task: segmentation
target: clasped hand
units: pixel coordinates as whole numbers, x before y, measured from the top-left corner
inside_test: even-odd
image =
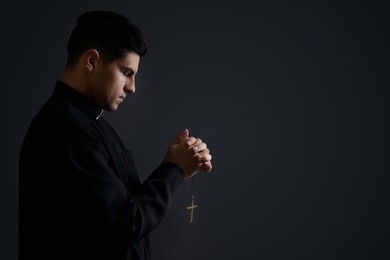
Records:
[[[177,135],[173,141],[168,148],[167,152],[165,156],[164,161],[171,162],[175,163],[181,168],[186,178],[192,177],[199,172],[210,172],[212,168],[211,161],[212,157],[206,143],[205,143],[199,138],[189,137],[189,133],[188,128]]]

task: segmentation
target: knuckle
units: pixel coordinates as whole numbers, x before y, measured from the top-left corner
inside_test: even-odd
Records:
[[[190,137],[188,138],[186,144],[187,142],[187,146],[189,146],[193,144],[196,140],[194,137]]]

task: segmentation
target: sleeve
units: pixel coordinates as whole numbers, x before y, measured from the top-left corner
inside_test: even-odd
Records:
[[[73,191],[77,193],[78,202],[85,206],[76,207],[81,211],[79,216],[84,216],[91,230],[100,229],[96,234],[103,237],[100,239],[106,239],[106,235],[113,242],[128,248],[149,233],[158,226],[168,209],[173,193],[184,180],[184,175],[179,167],[172,163],[161,163],[143,184],[130,194],[120,179],[116,176],[110,161],[110,157],[104,145],[93,130],[77,127],[66,130],[65,141],[68,172],[72,174],[73,183],[77,183],[78,187],[73,187]]]

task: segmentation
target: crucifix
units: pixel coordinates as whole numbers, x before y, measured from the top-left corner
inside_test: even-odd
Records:
[[[187,210],[191,210],[190,224],[191,223],[193,222],[193,213],[194,209],[198,207],[198,205],[195,205],[194,202],[194,196],[192,196],[192,198],[191,205],[187,207]]]

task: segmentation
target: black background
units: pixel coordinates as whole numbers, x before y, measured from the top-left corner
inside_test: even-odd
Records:
[[[152,255],[154,259],[389,259],[389,154],[388,149],[389,49],[389,8],[374,1],[345,3],[281,1],[84,1],[10,1],[1,3],[1,123],[2,148],[0,182],[1,206],[0,259],[17,259],[18,177],[18,153],[29,123],[44,101],[50,96],[56,80],[61,78],[65,67],[67,38],[81,12],[99,9],[118,11],[128,17],[147,34],[149,53],[142,59],[137,77],[137,92],[123,103],[116,113],[105,112],[103,116],[112,123],[135,156],[141,179],[145,179],[163,158],[166,148],[176,133],[188,127],[193,136],[201,137],[210,147],[213,157],[213,173],[195,176],[196,211],[194,223],[189,225],[190,181],[180,187],[168,215],[159,228],[152,233]]]

